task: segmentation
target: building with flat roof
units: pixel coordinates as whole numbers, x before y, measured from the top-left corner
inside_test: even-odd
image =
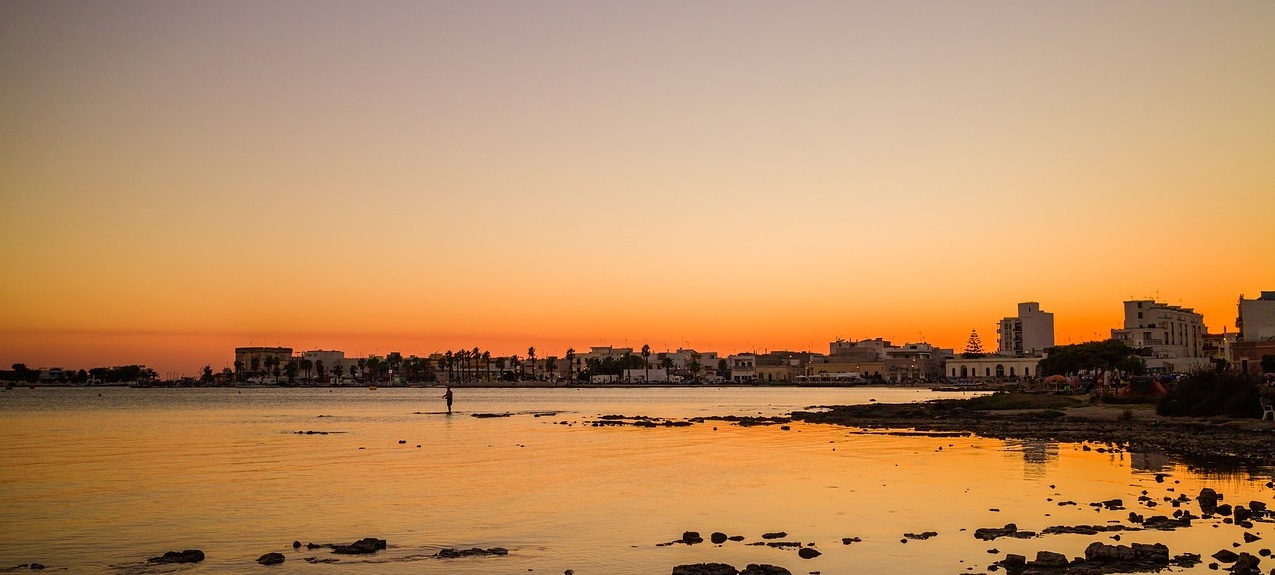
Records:
[[[1055,345],[1054,330],[1054,318],[1052,313],[1042,311],[1038,302],[1024,302],[1018,304],[1018,315],[1001,319],[997,329],[999,346],[998,353],[1004,356],[1035,356],[1043,354],[1044,350]]]
[[[250,373],[254,370],[254,358],[256,362],[256,371],[264,371],[266,357],[273,357],[278,361],[280,366],[285,365],[292,357],[293,349],[288,347],[236,347],[235,352],[235,365],[240,366],[243,372]]]
[[[1111,337],[1137,350],[1146,361],[1148,370],[1155,372],[1184,372],[1209,364],[1204,340],[1207,330],[1203,322],[1203,316],[1191,308],[1176,306],[1150,300],[1130,300],[1124,302],[1125,319],[1123,329],[1111,329]]]
[[[1236,321],[1236,327],[1240,329],[1239,340],[1253,342],[1275,340],[1275,291],[1262,291],[1260,297],[1253,299],[1246,299],[1241,295],[1238,302],[1238,315]]]

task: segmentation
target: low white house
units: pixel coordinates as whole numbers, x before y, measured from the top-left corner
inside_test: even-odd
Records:
[[[1013,357],[994,355],[983,356],[983,357],[967,359],[958,357],[947,360],[945,369],[947,378],[978,380],[1038,377],[1039,363],[1042,358],[1036,357]]]

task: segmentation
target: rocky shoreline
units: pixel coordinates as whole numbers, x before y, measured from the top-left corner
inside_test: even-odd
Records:
[[[1179,457],[1187,464],[1210,467],[1269,466],[1275,463],[1275,427],[1269,422],[1223,418],[1167,418],[1124,406],[1080,406],[1058,409],[981,410],[962,407],[960,400],[909,404],[880,404],[818,407],[792,413],[791,420],[817,424],[828,424],[869,429],[910,429],[923,432],[969,434],[998,439],[1036,440],[1084,444],[1103,444],[1099,449],[1141,452],[1161,452]]]

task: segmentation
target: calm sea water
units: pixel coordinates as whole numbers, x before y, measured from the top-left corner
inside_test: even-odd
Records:
[[[1272,500],[1269,469],[1256,474],[1197,472],[1155,455],[1099,453],[1068,444],[889,435],[828,426],[740,427],[721,422],[674,428],[594,427],[585,424],[603,414],[673,417],[782,414],[812,405],[925,400],[939,394],[908,389],[695,388],[689,389],[456,389],[456,414],[446,415],[439,389],[41,389],[0,392],[0,569],[34,561],[72,573],[263,573],[255,558],[267,552],[283,552],[288,559],[271,573],[428,573],[669,573],[674,565],[699,562],[772,563],[799,573],[978,573],[1008,552],[1032,556],[1041,548],[1076,556],[1100,536],[1062,535],[1030,540],[976,541],[972,530],[1014,522],[1022,529],[1124,520],[1128,511],[1095,511],[1087,503],[1119,497],[1140,514],[1170,514],[1167,503],[1151,510],[1134,501],[1144,489],[1156,501],[1213,486],[1232,504]],[[1240,528],[1213,520],[1179,532],[1124,532],[1121,542],[1164,542],[1175,552],[1210,554],[1241,540]],[[323,550],[292,550],[291,542],[345,543],[369,536],[388,539],[390,548],[373,556],[335,556]],[[785,540],[814,543],[823,555],[806,561],[790,550],[745,545],[772,531],[787,531]],[[205,563],[179,567],[146,567],[145,558],[192,547],[206,552]],[[689,530],[746,536],[739,543],[659,546]],[[444,547],[509,548],[509,556],[443,560],[428,557]],[[1267,539],[1240,547],[1253,553],[1275,540],[1271,523],[1259,523],[1254,532]],[[901,543],[904,532],[938,531],[930,540]],[[474,418],[475,413],[512,412],[510,418]],[[339,563],[309,564],[305,559],[339,559]],[[842,537],[860,537],[862,542],[842,546]],[[1164,484],[1155,482],[1155,472],[1170,473]]]

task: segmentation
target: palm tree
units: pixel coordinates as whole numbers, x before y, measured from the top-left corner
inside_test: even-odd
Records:
[[[545,368],[546,376],[552,381],[556,379],[556,375],[555,375],[557,364],[556,366],[557,357],[550,355],[545,360]]]
[[[268,374],[273,373],[276,383],[279,374],[278,366],[279,358],[273,355],[268,355],[264,360],[264,366]]]
[[[659,361],[660,365],[665,371],[666,377],[666,381],[671,381],[671,377],[674,367],[674,362],[672,358],[665,354],[663,354]]]
[[[234,363],[234,368],[235,380],[236,382],[240,381],[241,376],[244,366],[243,362],[240,360],[236,360]]]
[[[388,370],[391,377],[391,384],[393,383],[392,378],[395,373],[401,373],[403,362],[403,358],[400,352],[395,351],[388,354],[383,365]]]
[[[251,370],[251,374],[257,375],[261,366],[261,362],[259,357],[255,355],[250,358]]]
[[[365,384],[367,381],[367,375],[366,368],[367,362],[366,358],[359,358],[357,361],[358,368],[360,377]],[[353,374],[350,375],[353,376]]]
[[[575,352],[574,348],[569,348],[566,352],[565,356],[568,366],[568,378],[571,382],[575,380],[574,371],[575,373]]]
[[[479,347],[474,347],[471,351],[471,356],[474,363],[474,369],[475,381],[480,380],[480,376],[477,370],[481,359],[481,353]]]
[[[536,355],[534,346],[528,348],[528,361],[531,365],[532,375],[532,380],[535,381],[535,359]]]
[[[315,360],[314,364],[314,368],[317,374],[318,379],[322,382],[324,378],[326,371],[324,364],[322,360]]]
[[[302,359],[300,363],[300,368],[305,374],[305,379],[310,379],[310,374],[313,369],[314,365],[313,361],[309,359]]]
[[[691,353],[691,361],[687,367],[690,371],[694,382],[698,382],[698,376],[702,366],[700,362],[702,358],[701,354],[697,353]]]
[[[337,383],[339,384],[343,378],[344,372],[344,367],[342,363],[337,363],[333,369]]]
[[[421,372],[421,379],[425,381],[432,381],[435,379],[433,375],[433,363],[431,358],[427,356],[428,357],[419,358],[419,365]]]
[[[644,344],[641,349],[641,355],[643,359],[644,367],[644,383],[649,383],[649,358],[651,354],[651,350],[649,344]]]
[[[483,351],[482,355],[482,359],[484,363],[484,379],[490,382],[491,380],[490,372],[491,360],[491,355],[490,351]]]

